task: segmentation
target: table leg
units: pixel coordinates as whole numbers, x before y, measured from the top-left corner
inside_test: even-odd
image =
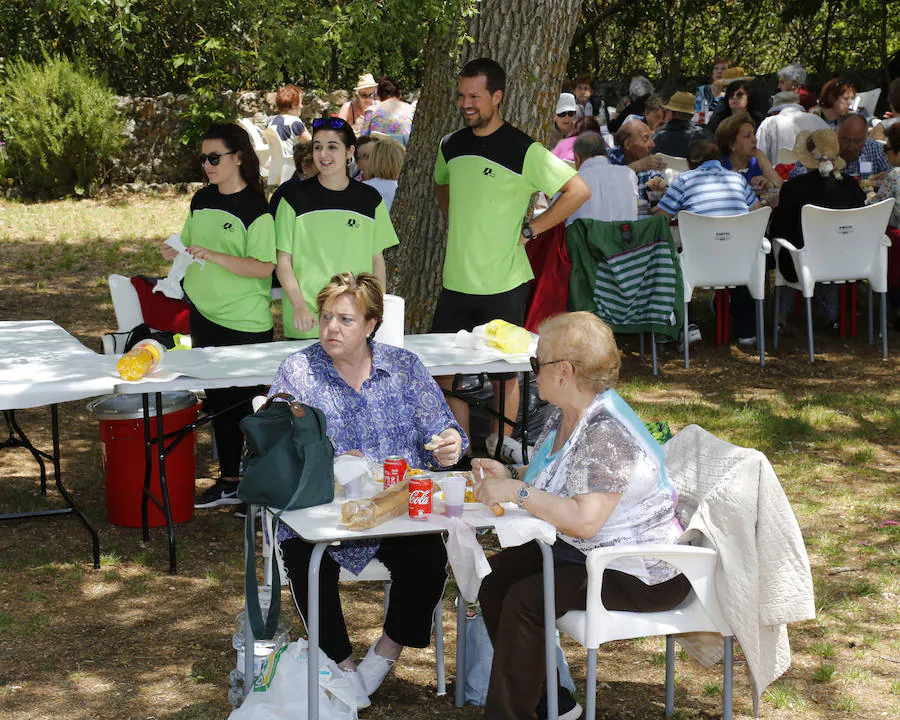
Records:
[[[165,444],[163,405],[163,399],[162,392],[155,393],[157,436],[158,464],[162,506],[167,528],[169,544],[170,574],[177,574],[175,530],[171,512],[170,500],[167,486],[165,462],[167,452]]]
[[[319,647],[319,598],[320,568],[322,557],[328,544],[326,541],[315,545],[312,552],[308,569],[308,614],[307,623],[308,645],[308,688],[308,718],[315,719],[319,718],[318,709],[318,669]]]
[[[457,611],[456,668],[455,707],[463,707],[465,704],[465,673],[466,651],[466,603],[459,589],[457,592]]]
[[[506,377],[502,375],[499,378],[499,397],[495,398],[497,403],[498,425],[498,438],[494,456],[497,461],[502,461],[502,448],[505,435],[506,426],[505,405],[505,395]]]
[[[24,447],[30,452],[40,467],[41,479],[41,494],[46,496],[46,471],[44,459],[50,460],[53,465],[54,479],[57,490],[68,506],[64,508],[5,514],[0,514],[0,520],[17,519],[65,514],[74,511],[91,535],[93,565],[96,570],[100,568],[99,534],[82,510],[63,485],[61,476],[59,423],[58,404],[51,404],[51,415],[52,454],[39,450],[32,444],[16,421],[14,411],[6,410],[4,414],[9,430],[9,438],[0,445],[0,449],[7,447]]]
[[[149,542],[150,538],[149,533],[148,505],[150,497],[150,486],[152,471],[152,447],[153,445],[150,426],[149,401],[149,393],[142,393],[142,400],[143,424],[144,431],[145,469],[141,508],[143,542]]]
[[[547,708],[547,720],[558,720],[557,671],[556,659],[555,620],[555,592],[554,567],[551,547],[542,541],[537,540],[542,555],[544,596],[545,652],[546,674]]]
[[[248,609],[249,599],[246,593],[246,582],[245,580],[244,629],[244,651],[245,653],[244,664],[243,692],[245,697],[250,693],[254,683],[255,641],[250,621]],[[255,550],[244,537],[245,568],[248,554]],[[247,509],[250,514],[248,517],[255,518],[255,514],[256,506],[249,505]],[[255,531],[253,535],[255,538]]]

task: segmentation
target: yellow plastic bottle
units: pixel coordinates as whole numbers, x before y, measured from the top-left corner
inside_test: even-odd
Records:
[[[157,341],[148,339],[139,342],[130,350],[121,357],[117,363],[117,370],[122,378],[129,381],[139,380],[157,368],[161,363],[165,348]]]
[[[485,330],[485,340],[488,345],[506,353],[519,354],[528,352],[533,339],[531,333],[523,328],[500,319],[495,319],[488,323]]]

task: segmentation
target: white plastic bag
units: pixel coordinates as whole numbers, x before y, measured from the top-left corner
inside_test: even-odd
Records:
[[[267,660],[249,695],[245,699],[241,707],[231,713],[228,720],[305,720],[307,716],[307,671],[308,657],[306,640],[300,639],[275,651]],[[357,720],[355,693],[349,681],[336,664],[320,651],[319,656],[319,720]]]

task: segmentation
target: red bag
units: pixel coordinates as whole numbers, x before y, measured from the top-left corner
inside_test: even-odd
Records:
[[[152,292],[154,284],[141,276],[133,276],[130,280],[138,295],[144,321],[149,327],[160,331],[184,334],[190,334],[190,307],[187,302],[167,297],[161,293]]]
[[[570,275],[572,268],[572,264],[568,257],[566,247],[566,229],[564,223],[560,223],[549,230],[542,233],[526,244],[526,249],[535,277],[526,315],[525,326],[530,332],[537,332],[537,328],[541,321],[555,314],[566,311]]]

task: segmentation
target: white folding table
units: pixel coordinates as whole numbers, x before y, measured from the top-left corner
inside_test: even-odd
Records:
[[[343,541],[442,533],[446,531],[445,527],[428,519],[414,521],[405,514],[367,530],[359,531],[349,530],[339,524],[341,500],[324,505],[300,510],[286,511],[281,516],[281,520],[305,541],[314,544],[308,571],[308,616],[307,620],[308,652],[308,719],[318,719],[319,624],[319,573],[322,556],[329,545]],[[548,719],[556,720],[558,716],[556,685],[556,659],[554,569],[551,548],[538,539],[542,555],[544,591],[545,657],[547,672]],[[457,602],[457,628],[455,705],[461,708],[465,703],[464,689],[466,603],[458,593]],[[498,519],[490,510],[479,504],[465,509],[463,519],[475,528],[494,528]],[[255,646],[248,615],[244,625],[245,664],[244,671],[244,690],[246,695],[252,687],[254,653],[248,649]],[[526,511],[507,502],[505,518],[532,517]],[[249,506],[248,512],[253,513],[257,507]],[[245,546],[245,553],[251,549]]]
[[[315,340],[304,340],[204,348],[166,353],[163,363],[157,371],[137,382],[117,381],[114,392],[121,394],[141,394],[143,398],[146,470],[142,509],[143,536],[145,541],[150,540],[147,520],[147,503],[151,500],[160,507],[166,519],[169,542],[170,572],[177,573],[174,525],[172,521],[166,482],[165,456],[186,433],[209,420],[204,418],[186,427],[184,432],[170,434],[169,438],[174,438],[168,446],[163,429],[162,393],[170,391],[270,385],[281,362],[290,354],[313,344]],[[454,334],[405,335],[404,348],[416,353],[432,376],[483,373],[509,373],[526,372],[523,396],[528,397],[529,358],[527,354],[509,355],[491,349],[478,350],[456,347]],[[158,458],[161,498],[152,497],[150,490],[150,467],[154,448]],[[150,394],[155,395],[156,427],[151,433]],[[527,442],[527,402],[523,406],[523,447]],[[115,356],[108,356],[109,372],[114,373]]]
[[[91,398],[112,392],[116,382],[97,353],[93,352],[58,325],[50,321],[0,321],[0,405],[8,430],[8,437],[0,443],[0,448],[26,448],[40,467],[41,494],[46,496],[46,459],[52,463],[56,487],[68,508],[1,514],[0,520],[47,516],[75,512],[91,535],[94,568],[99,568],[99,539],[97,531],[63,485],[61,478],[58,403]],[[33,445],[15,418],[15,410],[48,406],[51,410],[52,453],[39,450]]]

